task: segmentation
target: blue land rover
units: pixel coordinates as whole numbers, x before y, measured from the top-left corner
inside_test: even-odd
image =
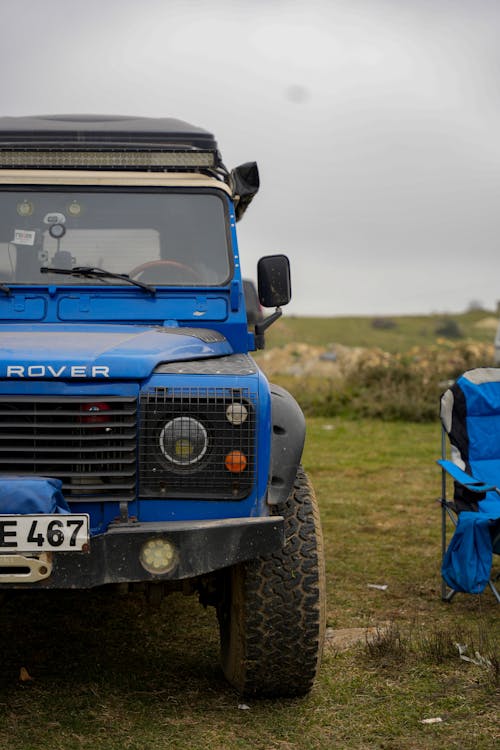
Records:
[[[53,116],[0,118],[0,587],[4,589],[82,589],[106,585],[142,585],[152,597],[182,587],[216,608],[220,626],[222,667],[230,683],[246,695],[302,695],[311,688],[320,659],[324,629],[324,567],[318,511],[314,492],[300,464],[305,432],[303,414],[288,392],[269,383],[248,352],[263,346],[264,333],[290,298],[290,267],[284,255],[266,256],[257,264],[260,303],[276,311],[248,328],[235,225],[260,187],[256,163],[248,163],[228,172],[211,133],[178,120],[116,117]]]

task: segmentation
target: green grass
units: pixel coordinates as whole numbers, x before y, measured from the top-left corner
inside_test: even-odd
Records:
[[[425,316],[392,316],[388,319],[395,324],[393,328],[387,329],[374,327],[373,323],[377,318],[373,316],[318,318],[285,316],[267,330],[266,337],[266,349],[292,342],[306,342],[311,345],[326,346],[335,343],[347,346],[376,347],[392,353],[405,352],[415,346],[431,346],[441,336],[436,331],[447,321],[452,320],[457,323],[464,338],[490,343],[494,340],[494,330],[477,327],[477,323],[488,317],[497,317],[495,312],[478,310],[471,312],[448,315],[444,314]]]
[[[314,482],[321,507],[326,547],[329,628],[392,625],[388,633],[381,629],[379,641],[370,649],[362,642],[344,651],[327,645],[319,678],[311,695],[304,700],[248,700],[249,710],[238,709],[241,699],[224,682],[218,664],[218,635],[214,611],[202,609],[193,598],[171,595],[156,609],[144,604],[140,595],[110,596],[107,591],[20,594],[7,600],[0,612],[3,643],[0,677],[0,750],[130,749],[317,750],[389,750],[493,749],[499,740],[498,697],[494,666],[498,653],[500,609],[489,592],[481,596],[458,596],[450,606],[439,599],[439,510],[434,500],[439,495],[440,477],[434,462],[439,450],[439,430],[435,425],[343,420],[310,419],[304,463]],[[491,669],[460,661],[453,642],[456,637],[493,659]],[[20,682],[20,668],[25,666],[34,681]],[[441,716],[442,724],[423,725],[420,719]],[[368,583],[387,584],[386,592],[368,588]]]

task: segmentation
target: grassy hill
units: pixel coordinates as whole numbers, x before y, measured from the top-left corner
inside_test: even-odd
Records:
[[[478,367],[492,367],[494,362],[494,341],[498,320],[496,313],[480,310],[455,315],[401,316],[388,318],[364,317],[315,318],[299,317],[283,317],[267,332],[266,349],[255,356],[270,379],[289,390],[299,402],[307,415],[324,416],[375,417],[387,420],[402,419],[413,421],[433,420],[437,418],[439,396],[454,379],[464,371]]]
[[[325,318],[284,316],[267,331],[266,338],[266,348],[278,347],[293,342],[305,342],[309,344],[327,347],[333,343],[349,346],[378,347],[390,353],[404,352],[416,346],[431,346],[444,337],[454,341],[466,339],[493,344],[498,316],[492,311],[477,310],[459,314],[421,316],[361,317],[337,317]],[[453,335],[443,336],[442,331],[447,331]]]

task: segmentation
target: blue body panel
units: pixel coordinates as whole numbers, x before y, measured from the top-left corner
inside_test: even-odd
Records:
[[[235,228],[234,209],[230,201],[230,231],[233,253],[233,277],[226,286],[215,288],[159,288],[154,296],[133,286],[92,284],[79,285],[76,279],[57,286],[12,286],[10,295],[0,292],[0,395],[51,396],[117,396],[138,398],[145,387],[249,387],[257,398],[257,457],[256,482],[250,496],[238,501],[219,501],[199,499],[136,499],[128,502],[128,514],[144,522],[269,516],[266,495],[270,455],[271,423],[269,385],[260,371],[245,376],[221,375],[154,374],[155,367],[164,363],[200,360],[247,352],[254,338],[248,333]],[[120,502],[115,500],[103,502],[70,502],[72,512],[90,513],[92,533],[102,533],[120,514]],[[203,329],[199,336],[191,332],[182,333],[182,327]],[[203,336],[203,330],[217,331],[221,336]]]
[[[172,375],[153,375],[142,387],[161,387],[167,385],[172,388],[179,387],[188,388],[193,387],[214,388],[224,386],[232,388],[247,388],[255,391],[258,417],[257,422],[257,457],[256,486],[248,497],[238,501],[188,500],[138,500],[138,516],[140,520],[149,521],[167,520],[229,518],[269,515],[269,510],[266,501],[266,496],[270,455],[270,395],[267,381],[261,372],[246,376]]]
[[[234,352],[226,340],[207,344],[195,336],[180,334],[181,329],[173,330],[158,327],[63,324],[59,325],[47,324],[36,325],[8,324],[0,328],[0,378],[42,378],[47,379],[72,377],[120,380],[139,380],[149,376],[159,363],[191,360],[226,355]],[[73,372],[69,369],[72,365],[84,368]],[[25,368],[22,372],[11,369],[15,365]],[[103,367],[109,370],[94,369]]]
[[[194,387],[213,388],[217,387],[248,388],[255,393],[258,406],[257,433],[257,466],[255,487],[248,497],[237,501],[218,501],[202,499],[137,499],[128,503],[128,513],[141,521],[166,521],[264,516],[269,514],[266,497],[270,451],[270,395],[267,380],[258,370],[255,374],[244,376],[173,375],[155,374],[137,383],[119,383],[107,381],[89,382],[57,380],[41,380],[32,378],[3,380],[0,384],[0,393],[7,395],[62,396],[92,396],[99,400],[107,396],[138,397],[141,391],[151,387]],[[74,513],[90,513],[92,534],[101,533],[120,515],[120,506],[118,501],[97,502],[71,502],[70,507]]]
[[[184,326],[215,329],[221,332],[227,340],[232,351],[242,353],[254,348],[252,334],[248,334],[246,313],[243,296],[234,207],[228,196],[224,192],[222,196],[228,206],[230,247],[232,251],[233,275],[223,287],[157,287],[156,294],[152,295],[134,286],[114,285],[112,280],[104,285],[100,282],[79,284],[77,279],[61,276],[61,285],[10,285],[10,295],[0,290],[0,332],[9,330],[10,323],[17,329],[17,324],[55,324],[62,327],[58,331],[75,331],[78,324],[89,330],[95,325],[113,326],[130,325],[148,328],[152,326]],[[227,352],[214,352],[206,356],[219,356]],[[146,343],[141,350],[146,353]]]

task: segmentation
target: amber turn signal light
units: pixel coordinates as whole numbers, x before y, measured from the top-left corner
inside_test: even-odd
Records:
[[[226,456],[225,461],[225,465],[226,469],[232,473],[241,473],[246,469],[247,465],[247,458],[242,452],[237,450],[233,450]]]

